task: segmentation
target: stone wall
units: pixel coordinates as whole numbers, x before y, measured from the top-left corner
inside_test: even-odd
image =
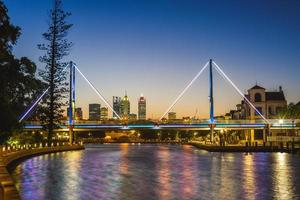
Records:
[[[84,149],[84,146],[80,145],[70,145],[66,146],[62,146],[44,147],[32,148],[17,150],[18,149],[5,148],[1,148],[0,157],[0,200],[19,200],[20,198],[19,194],[14,184],[13,180],[8,172],[7,167],[13,162],[26,158],[38,155],[51,153],[65,151],[80,150]]]

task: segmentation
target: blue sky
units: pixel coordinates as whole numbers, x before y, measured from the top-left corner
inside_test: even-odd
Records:
[[[123,0],[119,1],[111,0],[65,0],[62,5],[66,11],[73,12],[68,21],[74,24],[68,39],[74,43],[70,56],[65,60],[73,60],[81,70],[94,84],[111,103],[113,95],[123,96],[126,89],[131,101],[132,112],[137,113],[137,100],[141,92],[147,99],[148,117],[159,118],[184,87],[210,58],[214,59],[241,89],[244,92],[257,83],[270,90],[277,89],[281,84],[289,102],[300,102],[300,47],[300,1],[292,0],[217,1],[175,0],[169,1],[147,0],[143,1]],[[53,4],[52,0],[5,0],[12,22],[22,28],[22,34],[14,51],[18,57],[26,56],[35,61],[39,68],[45,67],[37,60],[41,53],[37,48],[37,44],[43,42],[41,34],[46,31],[49,11]],[[198,109],[198,117],[208,117],[208,75],[206,71],[190,89],[186,95],[173,109],[180,116],[193,116]],[[215,94],[216,114],[221,114],[233,108],[241,99],[236,92],[215,73]],[[98,102],[104,105],[82,79],[78,76],[77,99],[77,106],[82,107],[86,117],[88,104]]]

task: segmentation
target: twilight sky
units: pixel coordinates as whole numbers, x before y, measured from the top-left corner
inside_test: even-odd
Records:
[[[194,0],[135,0],[63,0],[63,7],[67,11],[73,12],[68,21],[74,24],[68,39],[74,43],[70,56],[65,59],[75,61],[80,69],[112,104],[112,95],[123,96],[126,89],[130,100],[133,113],[137,113],[137,99],[142,92],[147,99],[147,117],[159,118],[180,92],[210,58],[214,59],[243,92],[257,83],[269,90],[275,90],[282,84],[288,102],[300,102],[300,0],[294,0],[222,0],[208,1]],[[26,56],[35,61],[39,68],[45,67],[37,60],[42,52],[37,49],[37,44],[43,42],[41,34],[47,30],[48,13],[53,4],[52,0],[4,0],[13,24],[20,26],[22,30],[22,34],[14,51],[18,57]],[[179,117],[186,116],[194,116],[197,109],[197,116],[203,118],[209,115],[208,98],[208,70],[195,83],[181,100],[173,109]],[[222,80],[215,71],[215,103],[216,115],[225,113],[234,108],[241,99],[231,86]],[[98,102],[104,105],[78,74],[77,85],[77,107],[83,107],[84,117],[88,114],[88,104]]]

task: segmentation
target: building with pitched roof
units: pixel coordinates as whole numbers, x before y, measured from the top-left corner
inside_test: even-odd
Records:
[[[255,86],[249,89],[247,94],[245,94],[245,96],[255,107],[265,118],[269,119],[276,118],[278,113],[282,108],[287,106],[287,102],[283,91],[281,85],[278,90],[279,91],[268,91],[264,88],[258,85],[255,85]],[[239,119],[259,119],[262,117],[244,100],[242,100],[240,104],[237,104],[236,110],[232,110],[227,114],[231,116],[229,117],[232,119],[238,120]]]
[[[276,117],[278,113],[282,108],[287,106],[287,102],[283,91],[281,86],[280,86],[278,91],[266,91],[266,89],[260,86],[256,85],[255,86],[249,89],[247,94],[245,96],[265,118],[269,119],[273,118],[277,118]],[[243,103],[244,115],[246,119],[254,119],[261,118],[258,112],[257,112],[249,105],[243,101]]]

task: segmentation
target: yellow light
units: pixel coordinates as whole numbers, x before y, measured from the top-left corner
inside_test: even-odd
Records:
[[[284,120],[283,122],[283,119],[279,119],[279,124],[283,124]]]

